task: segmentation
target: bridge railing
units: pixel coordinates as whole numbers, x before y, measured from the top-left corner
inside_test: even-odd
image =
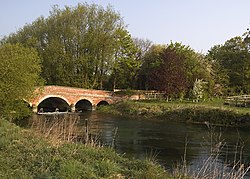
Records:
[[[146,93],[144,94],[146,99],[164,99],[165,95],[165,93],[164,92],[152,91],[146,91],[148,92],[144,92]]]
[[[130,99],[134,100],[149,99],[149,100],[154,99],[164,99],[164,97],[165,93],[160,91],[150,90],[127,90],[119,89],[115,89],[114,92],[115,94],[120,95],[118,94],[125,96],[126,96]]]
[[[242,95],[238,96],[230,96],[225,98],[224,104],[227,105],[241,107],[250,107],[250,95]]]

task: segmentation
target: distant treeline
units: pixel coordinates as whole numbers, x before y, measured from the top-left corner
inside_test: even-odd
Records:
[[[157,90],[165,92],[166,97],[186,98],[202,98],[214,96],[237,94],[250,94],[250,44],[249,31],[241,36],[235,37],[227,41],[222,45],[217,45],[211,48],[207,54],[203,54],[196,52],[190,47],[177,42],[164,45],[153,44],[150,40],[136,38],[132,38],[123,19],[119,13],[109,6],[105,8],[99,5],[83,3],[75,7],[67,7],[60,9],[55,5],[47,18],[41,17],[1,40],[1,46],[8,44],[6,43],[14,44],[18,43],[24,47],[32,48],[36,50],[41,61],[41,77],[47,85],[59,85],[86,88],[112,90],[116,88],[123,89],[138,89]]]

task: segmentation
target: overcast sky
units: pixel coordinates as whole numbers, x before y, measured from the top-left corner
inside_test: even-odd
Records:
[[[162,44],[167,44],[171,41],[176,42],[181,42],[185,45],[189,45],[198,52],[206,53],[211,47],[218,44],[222,44],[227,40],[233,37],[242,35],[250,26],[250,0],[88,0],[84,1],[70,0],[0,0],[0,39],[24,26],[26,23],[30,23],[40,16],[47,17],[52,6],[57,4],[62,8],[66,5],[71,6],[75,6],[79,3],[86,2],[99,4],[105,7],[109,4],[113,6],[114,9],[120,13],[128,27],[128,29],[132,36],[151,40],[153,43]]]

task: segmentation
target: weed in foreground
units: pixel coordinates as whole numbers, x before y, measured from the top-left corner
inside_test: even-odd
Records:
[[[245,166],[242,161],[243,147],[239,141],[235,146],[235,151],[234,158],[233,162],[228,161],[226,156],[226,159],[223,163],[220,158],[224,151],[227,146],[226,142],[222,138],[221,131],[218,135],[215,131],[215,127],[208,126],[209,132],[209,139],[205,141],[208,143],[210,147],[209,156],[205,159],[200,167],[193,171],[187,166],[186,157],[186,152],[188,142],[186,138],[185,149],[184,157],[182,163],[177,165],[177,166],[173,172],[173,175],[178,178],[183,178],[206,179],[243,179],[250,169],[250,166]]]

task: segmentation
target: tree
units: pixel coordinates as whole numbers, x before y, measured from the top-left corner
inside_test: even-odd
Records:
[[[41,84],[41,81],[39,77],[41,69],[39,56],[36,50],[23,47],[19,44],[13,45],[10,44],[0,45],[0,59],[1,63],[0,70],[0,116],[6,116],[11,118],[18,117],[22,117],[27,114],[27,105],[22,101],[32,96],[36,86]]]
[[[138,88],[143,90],[154,89],[155,89],[153,85],[151,84],[150,77],[151,73],[153,70],[161,65],[162,61],[161,55],[166,47],[165,45],[152,45],[149,49],[144,55],[142,60],[142,64],[140,70],[138,74]]]
[[[143,62],[145,54],[148,52],[152,45],[152,41],[151,41],[147,39],[133,38],[133,42],[137,49],[138,49],[137,51],[136,58]]]
[[[116,50],[120,44],[117,32],[121,30],[125,30],[125,26],[123,21],[119,14],[113,10],[110,6],[106,8],[93,4],[83,3],[85,4],[80,4],[76,7],[66,7],[63,9],[59,9],[57,5],[53,7],[48,18],[39,17],[39,18],[31,24],[25,26],[16,33],[11,35],[4,40],[5,42],[14,43],[20,43],[27,47],[33,47],[37,50],[42,60],[42,76],[48,84],[71,86],[87,88],[97,88],[102,89],[104,83],[112,72],[115,61],[115,56]]]
[[[128,32],[128,31],[120,29],[116,34],[119,41],[117,41],[118,44],[115,52],[114,65],[112,73],[110,80],[111,84],[113,84],[112,89],[118,88],[123,89],[134,89],[136,86],[136,79],[141,65],[141,61],[138,57],[139,50],[136,45],[135,45],[131,36]]]
[[[206,56],[206,59],[212,64],[213,74],[214,84],[215,82],[214,95],[216,96],[220,96],[225,94],[229,84],[229,78],[228,73],[227,71],[219,61],[220,60],[216,60],[218,55],[220,52],[221,45],[216,45],[211,48]]]
[[[167,97],[175,97],[179,95],[182,91],[185,91],[187,84],[187,78],[186,78],[183,64],[185,59],[181,56],[177,55],[175,51],[168,47],[161,53],[161,62],[155,66],[155,67],[151,72],[149,76],[149,81],[152,87],[159,91],[163,91],[165,92]]]
[[[209,51],[208,56],[215,66],[216,72],[218,75],[217,82],[222,84],[226,89],[224,90],[226,94],[231,94],[250,93],[250,58],[249,45],[247,39],[243,39],[242,37],[235,37],[222,44],[224,45],[215,46]]]
[[[196,79],[202,79],[212,85],[212,71],[211,66],[208,62],[203,55],[197,53],[188,46],[183,45],[180,43],[171,43],[167,46],[153,45],[145,55],[144,59],[140,73],[141,82],[140,84],[142,88],[147,89],[154,89],[162,91],[165,91],[167,96],[179,97],[184,95],[191,98],[193,86]]]
[[[190,46],[182,45],[181,43],[175,42],[177,43],[172,43],[168,46],[173,50],[174,50],[177,55],[182,57],[184,59],[183,64],[184,72],[187,78],[187,84],[188,92],[190,93],[197,78],[198,79],[202,79],[210,84],[211,84],[213,80],[212,76],[213,72],[212,67],[209,61],[208,62],[204,55],[196,52],[192,49],[191,50]]]

